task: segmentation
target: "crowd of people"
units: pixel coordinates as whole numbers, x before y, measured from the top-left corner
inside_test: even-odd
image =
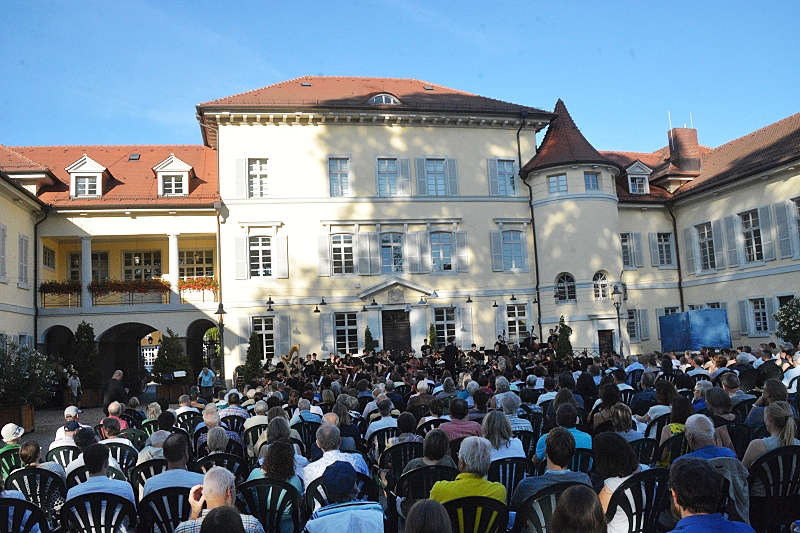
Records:
[[[258,480],[276,483],[299,498],[283,508],[276,522],[281,533],[337,531],[372,533],[386,529],[408,533],[446,533],[452,530],[449,508],[461,498],[480,497],[508,513],[506,527],[523,526],[538,513],[531,511],[541,495],[556,490],[557,503],[547,519],[552,532],[629,532],[630,505],[620,504],[623,491],[642,490],[645,497],[623,500],[648,501],[647,491],[661,494],[658,511],[646,514],[653,531],[753,531],[752,525],[768,522],[772,510],[749,505],[768,494],[762,482],[748,482],[748,470],[771,451],[799,445],[793,400],[800,368],[800,353],[789,346],[687,353],[592,357],[584,353],[560,360],[546,347],[516,354],[506,350],[460,352],[451,341],[443,354],[420,349],[420,357],[386,352],[319,361],[313,354],[282,369],[266,369],[263,377],[238,389],[216,390],[206,370],[192,390],[178,398],[177,406],[111,401],[97,427],[85,425],[78,407],[69,406],[50,450],[74,446],[76,452],[64,465],[24,437],[22,428],[12,423],[2,428],[3,453],[18,454],[18,469],[48,469],[68,487],[64,501],[50,501],[44,510],[58,509],[83,494],[114,494],[141,511],[149,495],[171,487],[185,490],[188,515],[174,530],[179,533],[211,531],[221,525],[248,532],[270,531],[262,512],[248,508],[236,494]],[[139,466],[163,459],[165,466],[139,486],[124,478]],[[0,497],[23,499],[30,496],[7,486]],[[2,461],[4,478],[17,471]],[[87,476],[76,484],[70,475],[85,471]],[[201,460],[214,456],[221,457],[214,465]],[[498,465],[520,468],[516,474]],[[119,450],[133,449],[133,459]]]

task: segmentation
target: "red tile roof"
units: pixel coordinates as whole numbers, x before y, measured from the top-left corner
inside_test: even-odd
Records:
[[[64,208],[156,207],[160,206],[209,207],[219,199],[216,151],[210,148],[198,145],[89,145],[85,146],[17,146],[5,147],[6,152],[10,151],[22,158],[39,165],[39,169],[48,169],[56,178],[56,185],[45,185],[40,191],[39,197],[43,202]],[[70,174],[64,169],[81,158],[83,154],[103,165],[110,176],[106,178],[102,197],[97,199],[73,198],[69,196]],[[152,168],[167,158],[171,153],[192,167],[194,174],[191,178],[188,197],[159,197],[156,176]],[[141,154],[139,160],[131,161],[128,156],[133,153]]]
[[[46,172],[48,168],[34,161],[16,152],[3,145],[0,145],[0,170],[7,173],[20,172]]]
[[[554,112],[557,116],[551,122],[543,140],[534,157],[524,165],[522,172],[527,174],[528,172],[570,163],[590,163],[607,164],[617,166],[617,163],[601,155],[584,137],[572,119],[563,101],[559,99],[555,106]]]

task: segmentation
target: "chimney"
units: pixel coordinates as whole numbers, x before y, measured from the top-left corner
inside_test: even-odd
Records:
[[[701,158],[698,141],[697,130],[693,128],[684,128],[672,128],[668,134],[670,153],[669,159],[671,164],[677,167],[682,171],[700,171]]]

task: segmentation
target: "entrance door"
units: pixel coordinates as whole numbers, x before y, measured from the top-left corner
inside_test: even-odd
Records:
[[[614,330],[598,330],[598,346],[600,354],[611,353],[614,351]]]
[[[410,328],[409,313],[403,310],[383,310],[382,315],[383,341],[382,348],[391,350],[396,353],[402,350],[409,351],[411,346],[411,333]]]

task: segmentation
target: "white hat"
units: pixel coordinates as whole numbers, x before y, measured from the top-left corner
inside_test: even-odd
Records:
[[[75,416],[79,414],[81,411],[77,406],[72,405],[67,407],[64,411],[64,418],[70,417],[70,418]]]
[[[0,432],[0,436],[2,436],[3,441],[7,442],[18,439],[24,434],[24,429],[21,427],[13,423],[5,424]]]

